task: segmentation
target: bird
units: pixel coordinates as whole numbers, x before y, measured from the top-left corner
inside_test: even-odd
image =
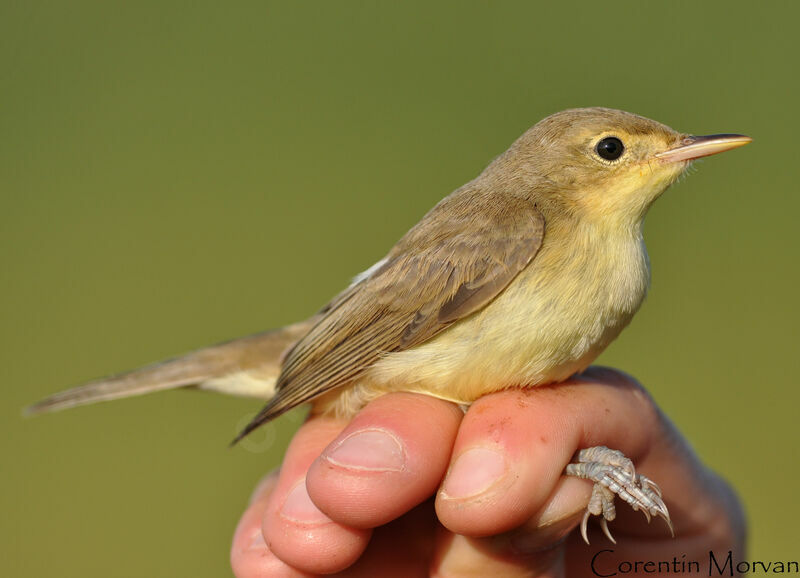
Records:
[[[467,406],[480,397],[498,390],[558,383],[586,369],[631,320],[645,298],[650,282],[650,264],[643,238],[643,221],[650,206],[697,159],[746,145],[753,139],[741,134],[690,135],[639,115],[605,107],[568,109],[546,117],[524,133],[476,177],[440,201],[390,249],[386,256],[357,276],[318,313],[299,323],[202,349],[174,359],[99,380],[54,395],[29,407],[31,414],[173,388],[190,387],[267,399],[266,405],[232,442],[298,405],[312,403],[312,411],[349,418],[376,397],[395,391],[418,392]],[[631,461],[620,452],[601,446],[581,450],[565,473],[594,481],[592,496],[580,527],[585,541],[589,515],[601,516],[603,531],[613,541],[606,523],[614,518],[613,500],[616,494],[647,517],[660,516],[672,527],[657,484],[636,471]]]

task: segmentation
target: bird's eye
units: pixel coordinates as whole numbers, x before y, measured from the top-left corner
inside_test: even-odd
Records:
[[[618,160],[622,155],[625,148],[621,140],[616,137],[607,137],[600,140],[597,144],[595,148],[596,153],[603,159],[610,161]]]

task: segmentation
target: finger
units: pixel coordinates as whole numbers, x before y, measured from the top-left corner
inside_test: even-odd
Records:
[[[310,499],[306,487],[306,473],[309,466],[342,429],[344,422],[326,417],[314,417],[301,427],[293,439],[286,453],[278,481],[273,492],[267,501],[262,520],[263,535],[269,549],[280,559],[291,567],[314,574],[332,573],[346,568],[358,559],[369,541],[370,531],[354,529],[334,521],[319,510]]]
[[[554,386],[523,390],[510,390],[487,396],[475,402],[463,420],[453,452],[454,460],[437,498],[437,512],[442,523],[454,532],[475,536],[503,533],[522,525],[545,511],[549,502],[559,504],[557,509],[550,508],[549,517],[570,518],[586,506],[590,484],[579,482],[586,489],[576,491],[574,482],[563,487],[572,489],[569,494],[553,493],[565,467],[577,449],[597,445],[607,445],[621,450],[634,460],[645,456],[653,443],[654,431],[662,429],[650,398],[634,383],[619,375],[601,371]]]
[[[620,450],[634,462],[637,473],[644,474],[659,485],[668,508],[676,535],[689,535],[707,531],[708,520],[720,519],[720,514],[727,506],[719,492],[715,477],[700,462],[686,441],[658,407],[645,389],[632,377],[618,371],[601,367],[594,367],[575,379],[575,386],[585,389],[583,412],[586,416],[583,435],[578,440],[578,449],[600,445]],[[644,542],[654,538],[671,538],[672,534],[667,523],[659,518],[650,523],[642,513],[622,504],[617,510],[617,517],[613,524],[615,533],[620,536],[642,538]],[[595,403],[599,404],[592,412],[587,408]]]
[[[436,518],[432,500],[428,500],[401,517],[375,530],[367,550],[357,562],[341,574],[342,578],[401,578],[428,577],[431,560],[433,554],[436,532],[441,528]]]
[[[596,419],[588,427],[598,435],[584,438],[584,447],[598,445],[597,438],[607,435],[616,446],[607,445],[621,450],[634,461],[637,472],[645,474],[659,485],[670,514],[677,542],[667,528],[666,523],[659,519],[648,524],[643,515],[624,505],[617,507],[617,517],[613,524],[615,534],[620,536],[618,552],[631,551],[650,552],[663,547],[663,540],[667,540],[673,550],[706,552],[710,548],[743,550],[745,521],[741,505],[729,485],[703,465],[686,440],[672,423],[660,410],[646,391],[632,377],[614,370],[598,367],[586,372],[581,378],[585,384],[612,386],[617,393],[627,396],[630,403],[629,423],[619,419],[608,432],[603,432],[603,424]]]
[[[442,531],[445,537],[441,543],[431,567],[431,576],[501,576],[505,578],[520,578],[543,577],[554,578],[564,576],[563,544],[556,544],[536,552],[523,555],[508,556],[502,551],[496,551],[487,539],[473,538]]]
[[[395,393],[382,396],[367,405],[323,452],[310,468],[307,479],[307,486],[314,503],[332,519],[352,527],[367,528],[383,525],[407,512],[434,494],[445,472],[463,412],[454,404],[423,395],[406,393]]]
[[[300,578],[310,576],[287,565],[273,554],[268,548],[263,538],[261,527],[261,521],[267,501],[279,480],[276,472],[266,477],[258,486],[247,509],[243,515],[235,531],[231,547],[230,562],[234,575],[238,578],[261,578],[265,576],[273,576],[279,578]]]
[[[523,525],[504,533],[483,537],[471,537],[452,533],[442,529],[436,542],[432,572],[435,576],[501,576],[510,578],[540,576],[554,577],[582,574],[565,572],[565,537],[575,526],[581,518],[588,494],[583,484],[578,480],[562,477],[557,484],[544,509]]]

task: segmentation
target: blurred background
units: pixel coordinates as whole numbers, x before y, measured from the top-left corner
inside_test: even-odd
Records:
[[[0,531],[2,576],[228,576],[228,547],[236,521],[258,479],[277,465],[301,414],[288,415],[233,451],[225,447],[261,402],[187,391],[169,392],[30,419],[20,417],[21,407],[67,386],[306,317],[377,259],[439,199],[471,178],[527,128],[548,114],[569,107],[599,105],[627,109],[692,133],[741,132],[755,137],[754,145],[704,162],[657,203],[645,224],[654,277],[650,297],[633,323],[599,360],[638,376],[708,464],[734,484],[749,514],[751,559],[796,559],[798,402],[798,211],[797,114],[798,5],[775,3],[771,11],[746,2],[630,3],[619,11],[607,4],[459,3],[383,3],[147,2],[1,2],[0,7],[0,264],[0,457]]]

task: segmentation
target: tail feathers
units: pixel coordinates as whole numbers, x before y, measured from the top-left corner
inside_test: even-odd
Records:
[[[307,332],[311,325],[311,320],[279,329],[246,337],[196,351],[180,357],[96,381],[58,393],[26,408],[25,413],[29,415],[60,410],[81,405],[139,395],[162,390],[192,386],[239,395],[251,395],[257,397],[271,397],[274,387],[275,380],[280,372],[283,352]]]
[[[161,390],[193,385],[203,381],[207,375],[202,363],[184,358],[178,358],[125,373],[97,380],[81,386],[57,393],[26,408],[25,413],[29,415],[61,410],[81,405],[139,395]]]

